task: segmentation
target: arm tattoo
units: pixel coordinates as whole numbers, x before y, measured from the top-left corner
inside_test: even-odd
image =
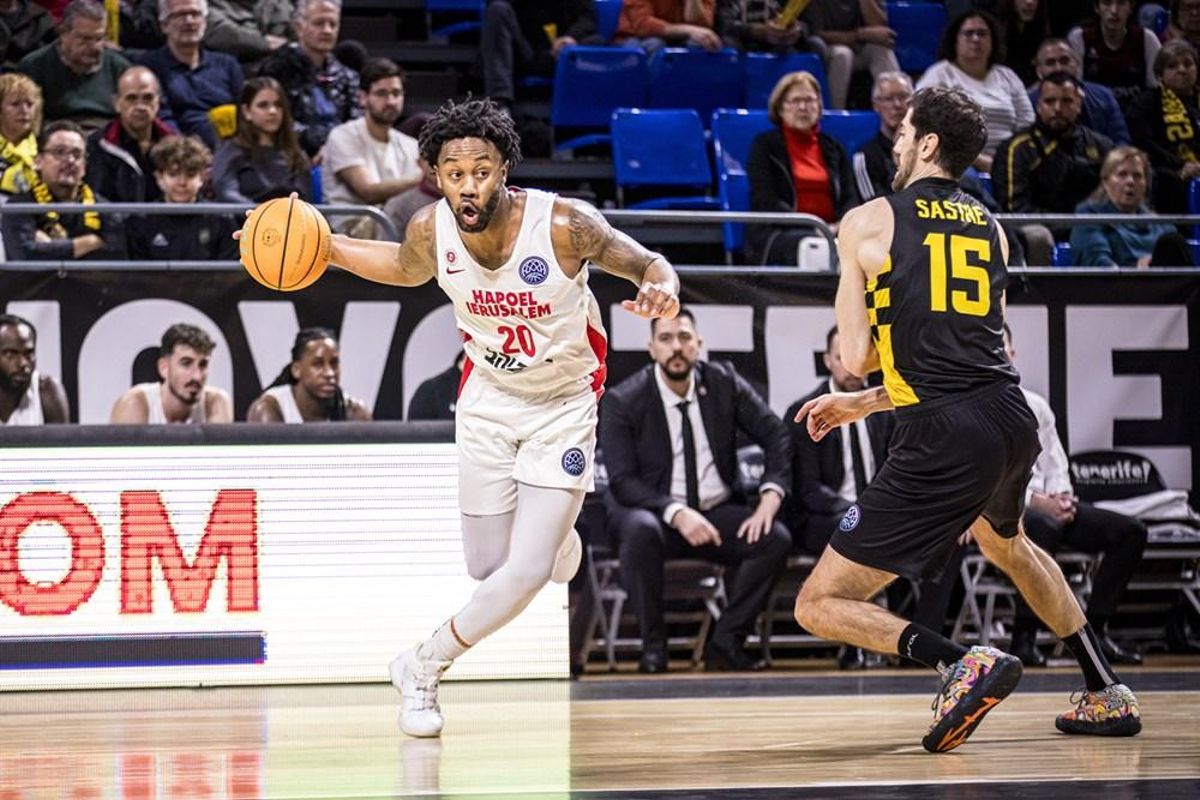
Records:
[[[608,223],[594,211],[585,211],[572,203],[569,214],[568,227],[571,246],[582,260],[596,260],[605,249],[612,237],[612,230]]]

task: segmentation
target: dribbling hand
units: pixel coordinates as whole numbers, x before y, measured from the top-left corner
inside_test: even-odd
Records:
[[[677,293],[667,284],[646,281],[642,283],[634,300],[625,300],[621,302],[623,308],[643,318],[656,318],[671,319],[675,317],[679,310],[679,301]]]

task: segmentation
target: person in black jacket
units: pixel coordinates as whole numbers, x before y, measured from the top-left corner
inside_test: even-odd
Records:
[[[851,373],[842,363],[838,346],[838,333],[835,325],[827,333],[827,348],[822,360],[831,375],[809,394],[792,404],[785,415],[792,443],[794,491],[789,499],[787,518],[795,543],[808,553],[818,556],[824,550],[840,520],[855,501],[865,485],[884,463],[895,424],[893,414],[876,414],[847,427],[853,435],[843,435],[843,428],[837,428],[818,442],[814,442],[803,425],[794,422],[796,414],[807,401],[831,392],[855,392],[866,388],[865,380]],[[856,454],[851,445],[857,441],[859,449]]]
[[[420,420],[454,420],[459,388],[461,382],[465,353],[460,351],[456,356],[453,364],[442,372],[422,382],[415,391],[409,403],[406,417],[409,421]]]
[[[1162,214],[1188,213],[1187,188],[1190,181],[1200,176],[1200,107],[1197,90],[1197,50],[1185,40],[1174,40],[1164,45],[1155,57],[1154,70],[1159,82],[1157,87],[1145,90],[1128,108],[1126,115],[1133,143],[1148,154],[1153,170],[1153,207]]]
[[[515,78],[525,76],[549,77],[553,74],[555,61],[563,48],[579,44],[605,44],[597,33],[597,19],[592,0],[557,0],[532,3],[507,0],[493,0],[487,4],[481,35],[481,54],[486,96],[511,107],[515,95],[514,86]]]
[[[663,615],[663,569],[668,558],[696,558],[738,567],[727,607],[716,624],[704,654],[707,670],[742,670],[762,668],[743,649],[744,640],[763,608],[792,548],[789,532],[775,517],[791,483],[791,446],[788,431],[749,383],[739,376],[731,364],[698,360],[702,345],[692,314],[683,308],[674,320],[652,320],[649,350],[654,362],[608,391],[600,407],[600,443],[608,470],[611,501],[609,528],[612,539],[618,541],[622,575],[641,626],[643,649],[639,669],[650,674],[667,669],[666,630]],[[749,435],[765,452],[765,467],[756,509],[736,490],[738,433]]]
[[[769,119],[779,127],[758,135],[752,144],[747,163],[751,211],[812,213],[836,229],[836,223],[846,211],[859,203],[851,162],[842,146],[819,128],[822,110],[820,84],[809,72],[787,73],[774,87],[768,103]],[[814,235],[812,228],[750,225],[746,234],[746,262],[753,264],[797,264],[800,239]]]
[[[892,185],[896,171],[892,151],[896,129],[906,113],[913,91],[912,81],[905,72],[882,72],[875,80],[872,91],[872,105],[880,119],[880,128],[876,135],[852,156],[857,191],[864,202],[875,197],[890,195],[893,191]]]
[[[230,260],[238,258],[238,244],[231,236],[240,226],[238,219],[231,215],[136,215],[129,218],[126,229],[129,255],[133,259],[190,260]],[[162,192],[164,202],[190,204],[196,202],[212,161],[212,154],[198,137],[172,135],[161,140],[149,151],[154,167],[154,179]]]

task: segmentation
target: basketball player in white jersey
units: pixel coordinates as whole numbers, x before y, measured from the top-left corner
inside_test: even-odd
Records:
[[[40,374],[36,369],[36,329],[29,321],[14,315],[0,314],[0,426],[33,426],[45,424],[64,423],[69,422],[69,407],[65,392],[60,383],[51,376]]]
[[[333,237],[332,262],[365,278],[392,285],[416,286],[435,278],[452,301],[467,354],[456,412],[456,436],[460,457],[460,495],[465,555],[469,574],[482,581],[469,603],[426,640],[396,658],[390,676],[402,695],[401,728],[412,736],[438,736],[444,723],[437,701],[438,679],[455,658],[518,615],[550,578],[567,580],[578,565],[579,541],[571,529],[592,481],[597,401],[603,387],[607,343],[594,298],[586,285],[588,261],[639,286],[636,299],[623,301],[625,308],[641,316],[672,318],[678,311],[679,280],[667,260],[613,229],[591,205],[540,191],[507,189],[508,171],[521,155],[512,119],[489,100],[444,105],[427,123],[420,137],[421,154],[434,168],[444,199],[420,209],[409,223],[403,245]]]
[[[298,424],[321,421],[370,421],[373,415],[360,400],[345,396],[340,385],[340,349],[334,332],[327,327],[304,328],[297,333],[291,353],[291,360],[267,389],[252,403],[247,412],[247,422]]]
[[[229,423],[233,421],[232,402],[228,393],[221,389],[207,386],[210,356],[216,344],[200,327],[178,322],[163,333],[157,367],[161,382],[137,384],[122,394],[115,403],[110,415],[110,424],[184,424]]]

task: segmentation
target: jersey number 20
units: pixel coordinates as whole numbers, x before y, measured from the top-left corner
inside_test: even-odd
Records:
[[[947,245],[947,235],[943,233],[929,233],[922,242],[929,250],[931,272],[930,276],[931,310],[937,312],[947,312],[947,299],[955,312],[972,316],[986,316],[990,310],[990,283],[989,274],[985,266],[969,261],[970,256],[975,256],[985,264],[991,259],[990,241],[984,239],[951,234]],[[975,292],[959,289],[947,292],[947,261],[949,261],[949,277],[975,283]]]

